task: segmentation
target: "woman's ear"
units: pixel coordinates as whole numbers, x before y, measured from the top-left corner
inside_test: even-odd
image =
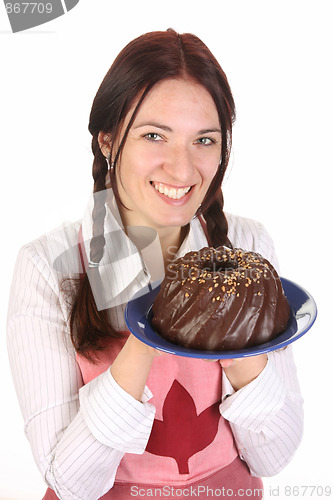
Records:
[[[103,132],[99,132],[98,137],[98,142],[101,150],[104,156],[107,158],[110,153],[111,149],[111,135],[108,133]]]

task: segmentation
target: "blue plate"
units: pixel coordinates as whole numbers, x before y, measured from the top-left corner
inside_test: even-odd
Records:
[[[149,285],[136,293],[126,306],[125,315],[125,320],[129,330],[139,339],[150,346],[165,352],[171,354],[194,358],[215,359],[227,359],[238,358],[256,355],[279,349],[295,341],[305,334],[312,327],[317,315],[317,308],[314,300],[310,294],[303,288],[291,281],[281,277],[281,279],[284,291],[292,310],[291,316],[286,330],[273,340],[258,346],[238,350],[222,351],[209,351],[192,349],[178,346],[167,341],[154,331],[151,325],[152,312],[151,311],[152,305],[159,291],[161,280]]]

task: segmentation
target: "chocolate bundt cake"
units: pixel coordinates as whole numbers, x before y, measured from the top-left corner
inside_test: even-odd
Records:
[[[195,349],[219,351],[228,350],[235,350],[262,344],[274,338],[286,328],[290,314],[290,307],[284,293],[280,279],[274,267],[258,253],[248,252],[238,248],[230,249],[226,247],[211,248],[207,247],[195,252],[191,252],[176,260],[168,266],[166,274],[152,308],[153,315],[152,326],[166,340],[179,345]]]

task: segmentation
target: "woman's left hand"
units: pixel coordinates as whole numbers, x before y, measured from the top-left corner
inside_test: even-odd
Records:
[[[220,359],[219,361],[226,375],[234,389],[238,390],[251,382],[260,375],[260,374],[264,369],[267,363],[267,354],[262,354],[260,355],[247,357],[243,358],[227,359]]]

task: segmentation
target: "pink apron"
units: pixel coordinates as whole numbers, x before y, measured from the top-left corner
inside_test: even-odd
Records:
[[[221,398],[221,367],[219,363],[168,355],[156,357],[146,383],[153,395],[150,402],[157,409],[151,434],[145,452],[141,455],[126,453],[118,468],[114,485],[110,491],[101,498],[105,500],[123,500],[138,496],[142,498],[152,498],[154,490],[162,489],[168,497],[185,498],[192,495],[203,499],[212,497],[212,490],[216,491],[216,497],[223,497],[223,488],[235,498],[243,498],[246,490],[246,498],[262,498],[257,491],[263,488],[261,479],[252,477],[245,463],[240,460],[229,424],[219,413],[219,406]],[[80,367],[85,384],[108,369],[125,342],[126,338],[120,340],[113,340],[103,353],[98,364],[93,364],[81,356],[77,356],[77,361]],[[55,493],[49,489],[43,500],[57,499]]]

